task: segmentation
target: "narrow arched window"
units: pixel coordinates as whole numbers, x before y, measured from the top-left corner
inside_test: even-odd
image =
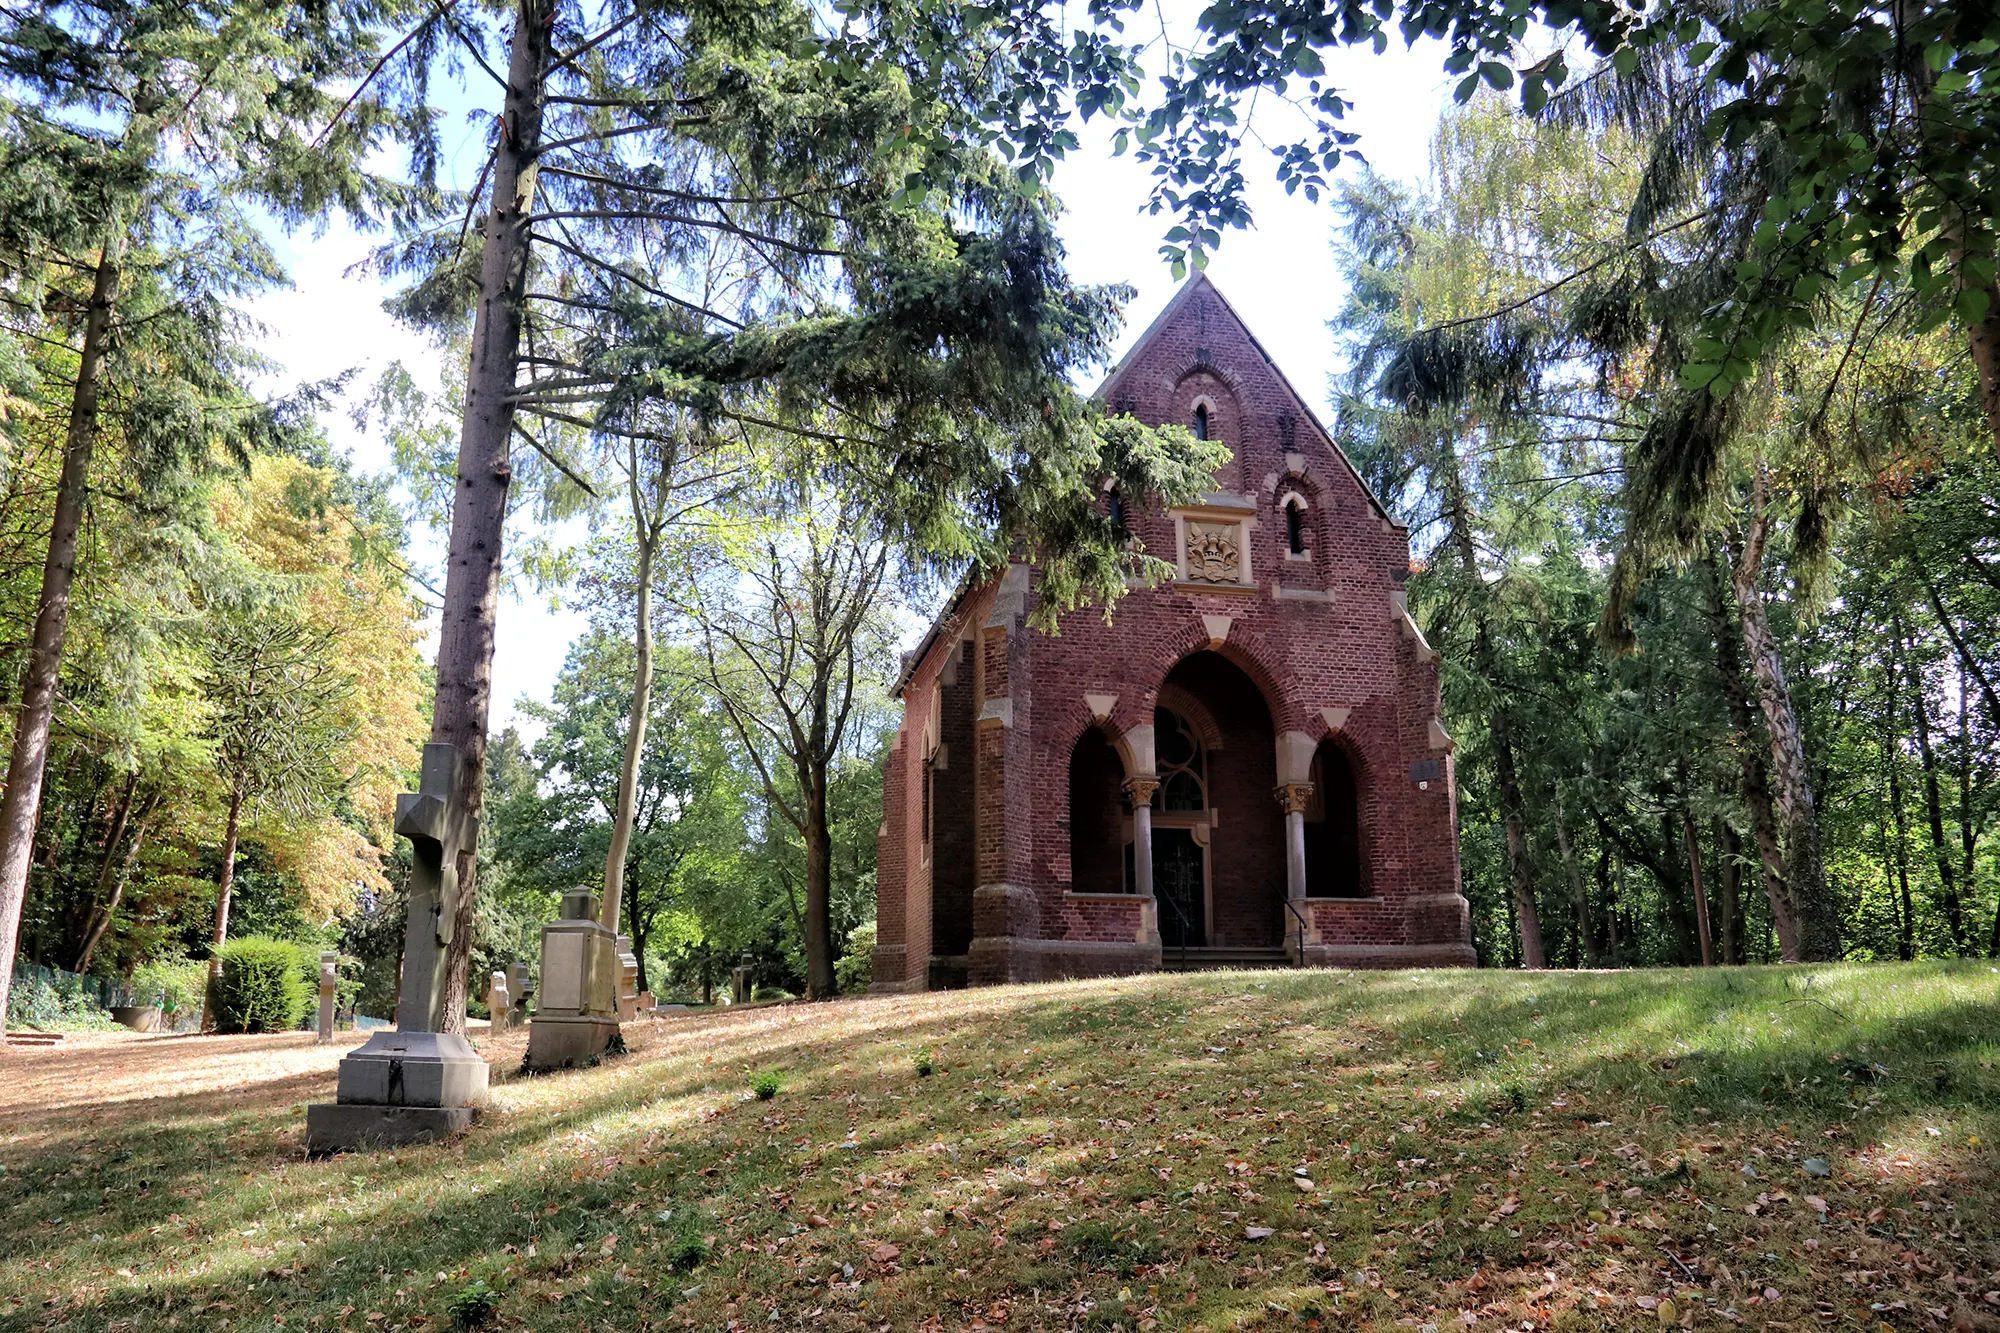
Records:
[[[1210,437],[1210,417],[1209,408],[1204,404],[1196,406],[1194,410],[1194,433],[1197,439],[1207,441]]]
[[[1288,548],[1292,555],[1301,555],[1305,553],[1303,538],[1304,534],[1303,507],[1295,502],[1287,505],[1285,511]]]
[[[1111,523],[1116,527],[1123,528],[1126,524],[1126,513],[1120,492],[1114,488],[1107,495],[1107,515]]]

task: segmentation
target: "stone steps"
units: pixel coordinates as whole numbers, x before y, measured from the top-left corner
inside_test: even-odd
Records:
[[[1293,965],[1284,946],[1217,946],[1182,949],[1168,945],[1163,950],[1162,968],[1168,971],[1195,971],[1200,970],[1285,968]]]

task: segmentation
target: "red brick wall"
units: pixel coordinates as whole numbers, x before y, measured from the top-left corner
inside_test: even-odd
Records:
[[[1051,940],[1130,942],[1138,925],[1138,903],[1077,897],[1082,881],[1071,847],[1070,761],[1080,735],[1095,723],[1085,694],[1117,696],[1106,728],[1113,736],[1150,722],[1160,688],[1175,665],[1211,646],[1235,669],[1190,662],[1230,735],[1212,776],[1222,820],[1211,845],[1214,943],[1275,944],[1281,929],[1273,886],[1284,885],[1283,818],[1274,800],[1276,734],[1297,730],[1315,745],[1330,735],[1323,708],[1349,710],[1338,742],[1355,769],[1361,858],[1373,897],[1311,908],[1326,945],[1353,962],[1375,947],[1391,962],[1424,945],[1431,961],[1470,961],[1460,898],[1450,756],[1430,746],[1429,727],[1438,705],[1438,667],[1402,622],[1397,595],[1408,572],[1407,534],[1386,519],[1212,286],[1198,278],[1105,387],[1108,403],[1150,422],[1191,422],[1197,398],[1210,401],[1211,436],[1230,444],[1234,458],[1218,473],[1218,490],[1253,495],[1258,510],[1248,546],[1256,587],[1239,591],[1173,586],[1135,590],[1119,603],[1109,626],[1094,607],[1067,614],[1055,638],[1026,631],[1017,598],[999,597],[1002,624],[990,625],[998,582],[964,598],[958,622],[978,637],[970,712],[988,714],[976,727],[976,884],[1022,889],[991,917]],[[928,949],[929,871],[885,836],[880,921],[888,941],[898,859],[910,909],[922,898]],[[1150,552],[1174,557],[1171,516],[1126,497],[1135,530]],[[1282,499],[1294,491],[1308,503],[1304,560],[1288,560]],[[912,674],[905,696],[914,711],[926,706],[943,651],[935,645]],[[1439,777],[1420,790],[1410,765],[1442,759]],[[1213,646],[1203,616],[1229,616],[1225,641]],[[1313,599],[1278,597],[1279,588],[1321,594]]]

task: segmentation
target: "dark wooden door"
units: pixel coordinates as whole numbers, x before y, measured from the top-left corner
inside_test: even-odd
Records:
[[[1190,829],[1156,829],[1152,833],[1154,890],[1158,905],[1158,922],[1163,948],[1204,947],[1205,943],[1205,869],[1202,849],[1196,844]]]

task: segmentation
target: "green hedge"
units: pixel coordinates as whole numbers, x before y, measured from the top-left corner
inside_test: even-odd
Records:
[[[847,937],[845,953],[835,963],[836,982],[838,991],[843,994],[859,994],[868,990],[872,980],[872,955],[877,942],[877,923],[871,920],[854,928]]]
[[[222,973],[210,983],[209,1010],[216,1032],[245,1033],[288,1031],[297,1028],[315,1003],[318,954],[290,942],[266,937],[250,936],[228,942],[221,951]]]

